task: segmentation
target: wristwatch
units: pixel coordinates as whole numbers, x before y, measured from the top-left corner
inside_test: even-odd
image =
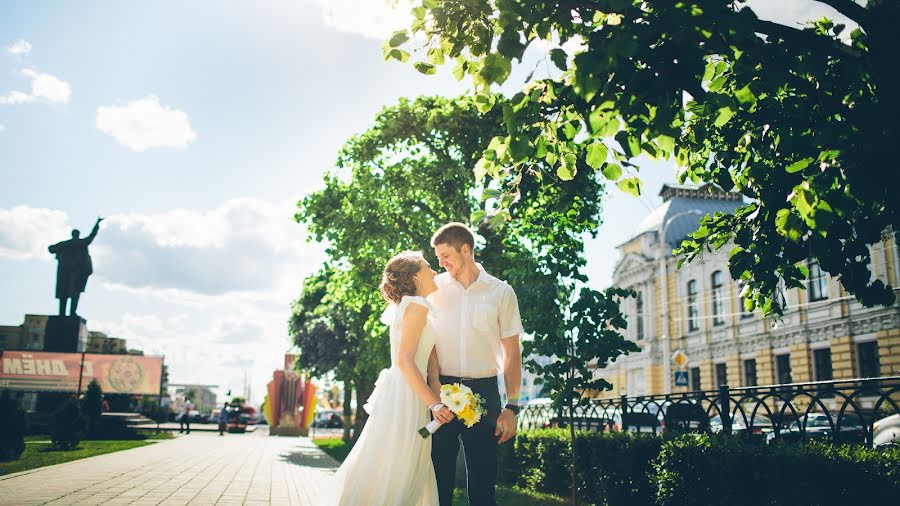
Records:
[[[520,406],[512,404],[506,404],[504,409],[507,409],[511,411],[517,416],[520,410]]]

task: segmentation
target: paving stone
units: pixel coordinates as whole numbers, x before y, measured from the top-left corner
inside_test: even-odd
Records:
[[[264,427],[253,433],[220,437],[215,433],[194,433],[142,447],[0,477],[0,505],[93,505],[180,506],[189,504],[200,506],[241,504],[252,505],[292,505],[305,506],[313,503],[337,466],[336,462],[321,451],[307,438],[269,437]]]

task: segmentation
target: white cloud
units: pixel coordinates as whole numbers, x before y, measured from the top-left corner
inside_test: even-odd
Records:
[[[131,102],[124,106],[107,106],[98,108],[96,116],[96,127],[101,131],[110,135],[123,145],[135,151],[141,151],[156,147],[169,147],[184,148],[190,142],[196,139],[196,134],[191,127],[188,116],[185,112],[161,105],[158,97],[154,95],[148,96]]]
[[[30,43],[23,39],[19,39],[12,44],[6,47],[6,51],[14,55],[23,55],[29,53],[32,47]]]
[[[68,102],[71,94],[71,88],[68,83],[50,74],[39,73],[31,69],[24,69],[20,72],[24,75],[32,78],[32,95],[39,99],[44,99],[52,103],[64,103]]]
[[[343,32],[355,33],[367,37],[381,40],[386,38],[394,31],[408,28],[411,24],[413,18],[410,11],[415,4],[408,0],[318,0],[322,9],[322,14],[325,24]]]
[[[230,293],[254,293],[265,300],[265,292],[280,291],[288,281],[295,289],[303,275],[316,267],[323,259],[321,248],[307,244],[305,227],[292,221],[295,206],[291,203],[276,204],[255,199],[243,198],[229,201],[210,211],[176,210],[159,214],[110,215],[94,246],[95,270],[104,281],[133,289],[174,290],[185,296],[219,296]]]
[[[1,124],[0,125],[0,133],[1,133],[6,130],[6,129],[5,125]]]
[[[68,83],[55,76],[49,74],[36,72],[34,69],[22,69],[21,74],[31,79],[31,92],[28,93],[16,90],[10,91],[6,96],[0,96],[0,103],[13,104],[29,103],[41,101],[48,103],[67,103],[71,95],[71,88]]]
[[[64,211],[18,206],[10,209],[0,209],[0,256],[21,260],[40,258],[50,260],[51,256],[47,249],[49,245],[69,238],[71,230],[67,227],[68,217]]]

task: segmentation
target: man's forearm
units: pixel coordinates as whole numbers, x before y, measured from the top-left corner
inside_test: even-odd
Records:
[[[521,381],[521,357],[508,357],[504,362],[504,381],[506,386],[507,402],[515,405],[519,404]]]

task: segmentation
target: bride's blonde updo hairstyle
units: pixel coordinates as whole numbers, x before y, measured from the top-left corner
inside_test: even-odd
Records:
[[[390,302],[399,303],[404,295],[416,295],[416,287],[414,277],[422,267],[424,257],[421,251],[405,251],[396,255],[389,260],[384,270],[380,290],[385,299]]]

